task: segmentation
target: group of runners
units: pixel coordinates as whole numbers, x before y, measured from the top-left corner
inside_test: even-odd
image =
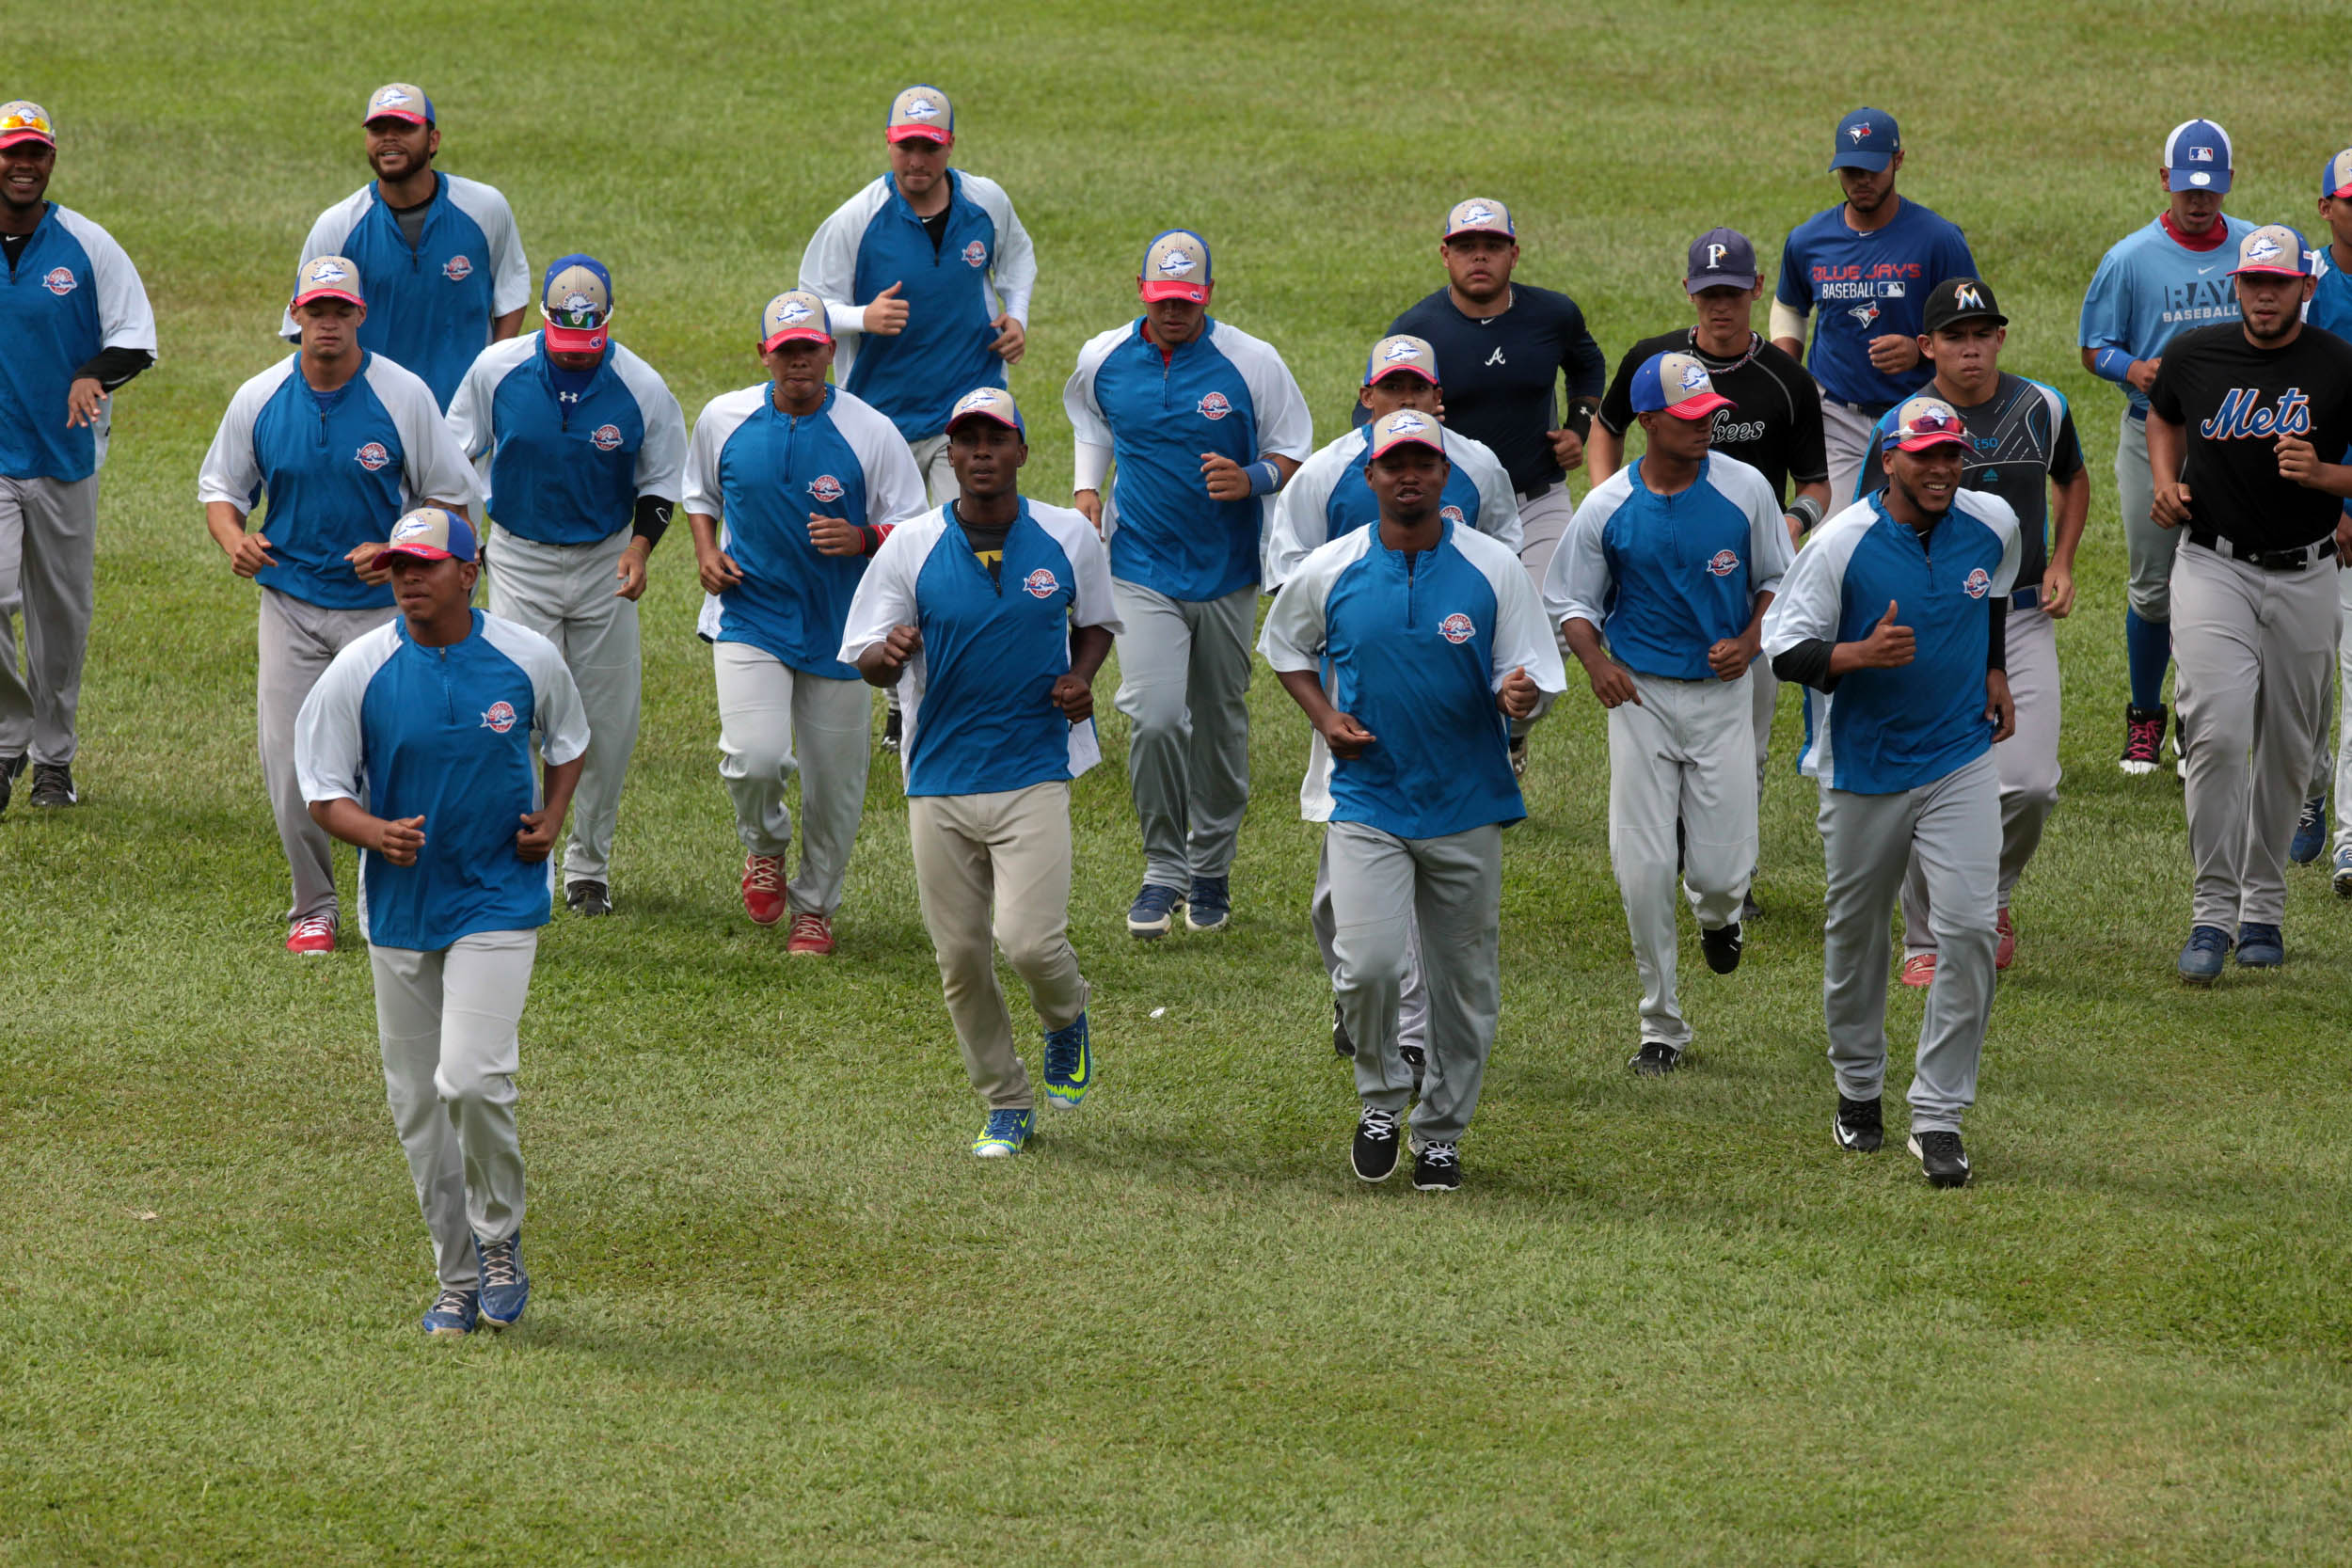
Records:
[[[1317,450],[1305,398],[1276,347],[1216,318],[1209,238],[1173,228],[1141,247],[1138,316],[1086,341],[1062,393],[1076,449],[1069,507],[1025,493],[1028,423],[1006,375],[1026,349],[1036,253],[1003,187],[956,166],[953,103],[919,84],[888,104],[885,171],[825,219],[755,326],[766,378],[685,414],[659,372],[614,339],[615,278],[583,253],[531,275],[504,197],[436,167],[443,127],[421,88],[393,83],[364,105],[369,182],[310,230],[280,329],[296,348],[231,398],[199,479],[209,532],[259,596],[258,749],[293,883],[287,949],[330,953],[342,931],[330,844],[360,847],[357,913],[373,965],[388,1093],[437,1253],[432,1334],[513,1324],[528,1298],[514,1073],[536,936],[557,896],[579,917],[614,910],[614,834],[641,705],[637,598],[681,505],[701,588],[745,912],[801,956],[831,955],[873,745],[872,689],[902,770],[918,895],[969,1078],[987,1109],[975,1154],[1010,1156],[1030,1139],[1038,1099],[993,961],[1001,948],[1041,1021],[1044,1103],[1074,1110],[1094,1085],[1087,983],[1069,935],[1071,782],[1099,759],[1092,682],[1114,649],[1143,864],[1126,929],[1141,941],[1226,926],[1246,803],[1252,634],[1311,733],[1301,813],[1327,826],[1308,913],[1333,986],[1333,1044],[1356,1075],[1355,1174],[1452,1190],[1497,1024],[1502,829],[1522,817],[1528,733],[1565,692],[1571,655],[1608,717],[1610,842],[1638,974],[1636,1073],[1677,1070],[1693,1039],[1677,993],[1677,882],[1711,972],[1737,970],[1755,907],[1758,812],[1780,684],[1806,688],[1803,771],[1818,781],[1826,875],[1824,1009],[1842,1148],[1881,1148],[1891,912],[1903,911],[1902,982],[1927,988],[1907,1142],[1931,1183],[1956,1187],[1995,979],[2018,949],[2010,897],[2058,800],[2057,652],[2092,489],[2066,398],[2000,366],[2008,321],[1956,225],[1896,191],[1904,150],[1895,119],[1866,107],[1836,125],[1830,164],[1844,198],[1788,235],[1764,333],[1752,325],[1767,278],[1747,235],[1715,228],[1687,248],[1689,314],[1609,363],[1570,297],[1519,281],[1516,222],[1501,200],[1457,202],[1438,235],[1445,280],[1369,347],[1352,429]],[[2283,962],[2284,865],[2324,847],[2338,566],[2352,529],[2352,149],[2327,161],[2320,241],[2223,214],[2234,160],[2220,126],[2194,119],[2164,139],[2159,214],[2101,262],[2081,313],[2084,364],[2125,391],[2116,478],[2131,556],[2125,771],[2155,770],[2170,704],[2196,886],[2183,979]],[[0,105],[0,335],[14,372],[0,388],[0,810],[28,760],[33,807],[72,805],[73,715],[93,597],[95,495],[113,392],[154,362],[154,322],[130,261],[95,223],[45,199],[58,138],[43,110]],[[2352,812],[2334,884],[2352,895]]]

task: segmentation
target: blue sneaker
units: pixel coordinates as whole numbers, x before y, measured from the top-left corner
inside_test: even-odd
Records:
[[[2280,927],[2272,925],[2249,923],[2240,925],[2237,936],[2237,962],[2242,967],[2267,968],[2282,966],[2284,957],[2282,936]]]
[[[2182,980],[2194,985],[2210,986],[2220,974],[2231,944],[2230,934],[2218,927],[2203,925],[2193,927],[2190,938],[2180,953],[2177,968]]]
[[[2332,863],[2331,887],[2339,897],[2352,898],[2352,844],[2335,852]]]
[[[1047,1103],[1056,1109],[1072,1110],[1080,1106],[1092,1082],[1089,1024],[1083,1012],[1074,1022],[1061,1028],[1044,1033],[1044,1080]]]
[[[1128,911],[1127,924],[1131,935],[1138,940],[1154,940],[1166,935],[1173,928],[1175,910],[1184,902],[1184,895],[1178,889],[1163,884],[1145,882]]]
[[[1185,913],[1187,927],[1195,932],[1220,929],[1229,922],[1231,908],[1230,880],[1228,877],[1197,877],[1192,879]]]
[[[1006,1158],[1017,1153],[1030,1137],[1034,1123],[1033,1110],[991,1110],[986,1125],[971,1145],[973,1153],[979,1158]]]
[[[463,1337],[472,1332],[476,1324],[479,1308],[479,1292],[443,1287],[422,1318],[421,1326],[426,1335],[436,1337]]]
[[[2309,799],[2305,803],[2290,848],[2290,859],[2296,864],[2308,864],[2316,861],[2325,847],[2327,837],[2326,795]]]
[[[521,1318],[529,1296],[529,1280],[519,1254],[519,1232],[502,1241],[485,1243],[476,1237],[477,1255],[482,1275],[480,1307],[482,1321],[494,1330],[514,1326]]]

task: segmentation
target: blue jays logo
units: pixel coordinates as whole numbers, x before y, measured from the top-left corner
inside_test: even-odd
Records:
[[[1867,121],[1850,127],[1849,135],[1857,146],[1873,135],[1873,128]]]
[[[984,266],[988,259],[987,248],[981,241],[976,239],[968,244],[961,252],[962,258],[968,265],[977,268]]]
[[[1707,563],[1707,571],[1719,578],[1726,578],[1739,568],[1739,558],[1734,551],[1726,548],[1718,551]]]
[[[592,434],[591,440],[599,451],[611,451],[619,448],[624,440],[622,435],[615,425],[608,423],[600,426]]]
[[[1230,402],[1221,392],[1212,391],[1200,398],[1196,410],[1203,417],[1214,421],[1222,420],[1232,410]]]
[[[1041,600],[1047,598],[1058,590],[1060,585],[1052,571],[1041,567],[1033,571],[1025,578],[1023,586],[1027,593]]]
[[[1459,645],[1467,641],[1475,632],[1474,625],[1469,616],[1459,611],[1446,616],[1439,624],[1438,629],[1440,635],[1452,644]]]
[[[1880,318],[1881,312],[1875,300],[1864,302],[1851,308],[1848,312],[1860,325],[1867,329]]]
[[[1992,578],[1983,568],[1979,567],[1972,570],[1963,584],[1963,592],[1973,599],[1983,599],[1989,592]]]
[[[1459,527],[1466,524],[1465,515],[1459,506],[1448,504],[1440,507],[1440,518],[1446,522]]]
[[[473,269],[469,259],[461,254],[451,258],[444,265],[442,269],[445,277],[453,282],[461,282],[469,276]]]
[[[77,280],[72,273],[67,268],[61,266],[51,269],[43,277],[43,286],[56,296],[62,297],[72,292],[77,285]]]
[[[380,470],[391,461],[389,452],[382,443],[371,441],[360,447],[355,456],[361,467],[372,472]]]
[[[845,492],[842,484],[834,476],[825,473],[813,480],[807,487],[808,493],[818,500],[829,503],[839,499]]]
[[[501,699],[483,713],[481,726],[502,735],[509,732],[516,721],[517,716],[512,705]]]

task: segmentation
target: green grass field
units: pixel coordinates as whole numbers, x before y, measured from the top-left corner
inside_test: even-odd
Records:
[[[2333,1563],[2352,1556],[2352,1090],[2346,1081],[2352,909],[2296,873],[2284,973],[2187,994],[2170,977],[2189,891],[2176,785],[2118,775],[2122,556],[2108,470],[2118,396],[2076,367],[2074,313],[2100,251],[2152,214],[2161,135],[2201,112],[2236,135],[2235,213],[2311,226],[2312,170],[2352,134],[2340,87],[2345,5],[1648,6],[767,7],[692,0],[639,19],[467,7],[84,4],[8,14],[0,93],[45,102],[65,137],[53,196],[106,224],[136,259],[162,320],[164,363],[119,397],[75,810],[0,821],[0,1562]],[[1467,193],[1503,198],[1521,216],[1524,278],[1574,293],[1610,353],[1678,319],[1682,246],[1721,221],[1767,248],[1836,196],[1824,151],[1836,115],[1867,99],[1902,117],[1906,192],[1961,221],[2014,320],[2008,363],[2075,397],[2098,492],[2066,660],[2064,803],[2015,907],[2025,945],[1997,999],[1965,1193],[1931,1193],[1904,1155],[1836,1156],[1820,1024],[1820,852],[1785,704],[1749,962],[1724,981],[1684,953],[1693,1070],[1632,1080],[1634,974],[1606,853],[1600,710],[1578,692],[1537,735],[1531,813],[1506,847],[1505,1018],[1457,1197],[1359,1187],[1343,1164],[1354,1103],[1303,913],[1316,836],[1295,814],[1305,726],[1263,673],[1235,928],[1143,947],[1120,927],[1140,865],[1120,768],[1082,782],[1075,941],[1094,984],[1100,1091],[1015,1162],[985,1166],[913,889],[895,769],[878,763],[835,960],[795,964],[741,913],[689,547],[665,544],[646,602],[648,713],[622,822],[615,920],[549,928],[523,1035],[534,1304],[520,1332],[442,1345],[417,1335],[431,1266],[383,1099],[364,954],[297,963],[279,952],[286,881],[252,751],[254,597],[202,535],[196,465],[232,388],[282,351],[269,334],[310,220],[362,181],[358,107],[386,79],[423,83],[442,112],[445,166],[505,189],[534,262],[584,247],[613,266],[624,338],[663,370],[689,408],[754,378],[753,321],[825,212],[878,169],[888,94],[927,78],[958,100],[961,162],[1005,182],[1040,245],[1043,278],[1016,388],[1037,417],[1033,492],[1063,500],[1070,451],[1057,393],[1083,338],[1127,316],[1142,242],[1181,222],[1217,245],[1219,314],[1281,346],[1331,436],[1370,339],[1437,280],[1435,225]]]

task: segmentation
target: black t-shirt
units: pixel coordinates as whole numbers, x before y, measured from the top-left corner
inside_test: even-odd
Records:
[[[4,254],[8,268],[13,274],[24,251],[28,246],[37,230],[21,235],[11,234],[0,235],[0,254]]]
[[[976,524],[964,519],[959,510],[956,519],[975,555],[989,571],[992,578],[1001,581],[1001,570],[1005,542],[1012,526],[1010,520],[1001,525]]]
[[[2168,343],[2149,400],[2155,415],[2184,427],[2187,452],[2182,481],[2189,488],[2192,526],[2222,536],[2240,547],[2259,550],[2296,548],[2332,533],[2344,505],[2339,499],[2279,476],[2275,437],[2290,434],[2310,441],[2321,462],[2339,462],[2352,439],[2352,343],[2308,324],[2281,349],[2257,349],[2235,322],[2182,332]]]
[[[2001,372],[1992,396],[1977,405],[1955,405],[1972,440],[1963,459],[1963,487],[1995,495],[2010,504],[2020,521],[2021,559],[2015,581],[2019,590],[2038,588],[2047,569],[2048,480],[2069,480],[2086,467],[2068,404],[2055,389],[2026,378]],[[1833,498],[1832,512],[1885,486],[1881,438],[1900,409],[1884,415],[1867,449],[1855,496]],[[1940,396],[1931,383],[1925,393]]]
[[[1465,315],[1441,288],[1396,317],[1388,332],[1419,336],[1430,343],[1437,356],[1448,428],[1487,444],[1503,465],[1517,491],[1564,479],[1546,433],[1561,427],[1553,388],[1565,371],[1569,399],[1599,397],[1608,365],[1575,302],[1562,293],[1514,283],[1510,307],[1498,315],[1482,319]]]
[[[952,205],[920,220],[933,246],[935,256],[940,252],[952,211]]]
[[[1708,370],[1718,393],[1732,400],[1736,406],[1716,412],[1710,434],[1710,447],[1758,468],[1772,484],[1777,499],[1786,507],[1790,486],[1825,481],[1828,473],[1819,387],[1797,360],[1754,333],[1747,350],[1737,358],[1724,359],[1699,350],[1694,327],[1642,339],[1621,360],[1598,409],[1598,421],[1620,438],[1635,423],[1629,388],[1633,375],[1651,356],[1671,351],[1695,356]]]

